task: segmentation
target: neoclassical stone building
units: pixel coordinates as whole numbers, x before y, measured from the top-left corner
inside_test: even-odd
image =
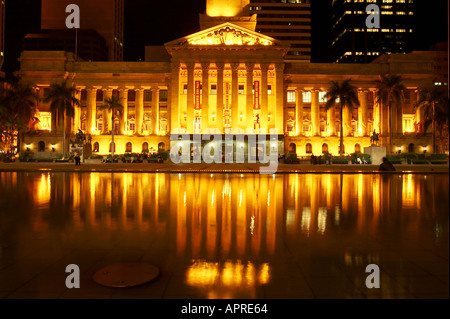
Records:
[[[432,55],[426,52],[417,52],[382,56],[370,64],[322,64],[303,62],[285,62],[284,57],[289,48],[284,43],[231,22],[225,22],[168,43],[164,46],[172,58],[165,62],[88,62],[75,60],[71,53],[55,51],[24,51],[20,57],[21,68],[16,75],[24,82],[33,85],[42,99],[51,85],[65,79],[78,89],[77,97],[81,102],[73,117],[67,118],[67,133],[76,133],[79,129],[92,136],[92,153],[107,154],[111,151],[111,129],[115,132],[115,153],[167,150],[178,141],[170,138],[170,133],[189,133],[192,139],[195,134],[230,133],[242,136],[257,134],[278,134],[278,153],[296,152],[298,156],[319,155],[327,151],[335,155],[339,154],[339,139],[340,125],[344,126],[344,153],[352,153],[370,145],[370,136],[374,130],[381,135],[381,144],[388,146],[389,127],[387,106],[377,103],[376,82],[382,74],[401,75],[407,88],[401,114],[392,113],[392,152],[423,152],[425,147],[431,153],[431,136],[420,134],[422,115],[414,110],[420,87],[431,83],[434,77],[434,64]],[[62,119],[51,113],[48,105],[39,102],[40,122],[38,133],[25,136],[20,151],[28,150],[43,154],[62,151]],[[358,90],[360,106],[352,111],[345,109],[343,123],[339,119],[338,107],[326,111],[324,96],[332,80],[340,81],[349,78]],[[114,94],[120,97],[124,108],[123,117],[114,117],[114,124],[108,111],[99,110],[104,100]],[[263,151],[265,146],[252,145],[249,150],[246,138],[243,143],[234,142],[234,150],[241,146],[251,154]]]

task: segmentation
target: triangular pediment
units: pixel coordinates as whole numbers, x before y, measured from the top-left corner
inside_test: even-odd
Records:
[[[281,45],[279,41],[273,38],[250,30],[232,23],[227,22],[201,31],[173,41],[166,43],[166,47],[183,46],[277,46]]]

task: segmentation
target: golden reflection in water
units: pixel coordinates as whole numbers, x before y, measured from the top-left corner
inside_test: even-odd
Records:
[[[196,287],[206,287],[219,282],[226,287],[249,286],[267,284],[271,278],[271,258],[276,255],[285,240],[318,240],[322,243],[334,240],[337,233],[360,238],[398,227],[401,221],[403,236],[419,240],[425,230],[421,225],[427,217],[436,214],[437,193],[434,179],[438,177],[415,174],[291,174],[281,175],[169,174],[123,173],[34,173],[26,176],[25,187],[19,188],[17,173],[7,173],[1,172],[1,194],[13,193],[20,189],[24,198],[40,209],[31,215],[33,231],[51,230],[52,216],[58,214],[66,214],[71,217],[66,224],[76,232],[122,231],[131,236],[137,233],[151,234],[155,240],[166,243],[179,260],[194,260],[193,264],[186,269],[186,283]],[[360,263],[356,252],[348,251],[341,255],[346,264]],[[211,296],[233,296],[232,290],[220,292],[211,290]],[[439,189],[448,189],[448,176],[440,177]],[[259,262],[250,262],[248,256],[255,256]],[[379,257],[374,255],[368,259],[375,260]]]
[[[270,280],[270,266],[267,262],[257,265],[249,261],[243,262],[239,259],[235,261],[228,260],[223,263],[215,262],[209,262],[203,259],[193,260],[192,264],[188,269],[186,273],[186,283],[191,286],[209,290],[209,298],[225,298],[233,296],[235,291],[241,291],[244,289],[253,288],[257,285],[266,285]],[[220,288],[216,290],[217,286]]]

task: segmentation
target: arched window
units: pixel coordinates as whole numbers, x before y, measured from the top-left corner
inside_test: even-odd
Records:
[[[148,143],[146,142],[145,141],[142,145],[142,152],[148,152],[149,148],[148,147]]]
[[[306,146],[306,153],[308,154],[312,154],[312,145],[309,143],[307,143]]]
[[[290,143],[289,146],[289,153],[296,153],[296,144],[294,143]]]
[[[110,143],[109,146],[109,152],[112,152],[112,147],[111,149],[112,143]],[[114,142],[114,152],[116,150],[116,146]]]
[[[99,143],[97,142],[96,141],[93,145],[93,151],[94,153],[99,152]]]
[[[160,142],[158,145],[158,152],[161,151],[165,151],[165,144],[164,142]]]
[[[324,154],[328,153],[328,144],[324,143],[322,146],[322,153]]]
[[[44,152],[45,150],[45,142],[41,141],[39,141],[38,144],[38,151],[40,152]]]
[[[355,153],[361,153],[361,149],[360,144],[356,143],[358,144],[355,144]]]
[[[414,153],[415,145],[412,143],[410,143],[408,147],[408,152],[410,153]]]
[[[132,151],[132,144],[131,142],[127,142],[125,148],[125,152],[127,152],[131,153]]]

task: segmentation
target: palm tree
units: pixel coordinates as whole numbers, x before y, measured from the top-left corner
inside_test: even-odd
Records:
[[[122,100],[118,97],[119,96],[113,94],[110,98],[105,98],[104,101],[105,104],[99,107],[101,110],[106,109],[111,112],[112,124],[111,132],[112,134],[111,153],[112,163],[113,161],[114,153],[115,149],[114,142],[114,119],[115,115],[122,117],[123,110],[123,106],[120,101]]]
[[[335,106],[339,99],[340,119],[340,158],[343,158],[344,153],[343,132],[343,108],[346,107],[351,111],[355,106],[359,106],[359,102],[356,89],[351,83],[351,79],[347,79],[339,83],[338,81],[331,81],[331,85],[326,94],[325,97],[327,101],[325,105],[325,109],[327,110]]]
[[[2,87],[0,94],[0,130],[4,132],[10,145],[10,150],[13,154],[13,145],[14,137],[17,133],[17,147],[20,148],[20,137],[22,133],[32,128],[38,121],[36,116],[37,110],[37,96],[33,88],[29,86],[14,82]]]
[[[377,103],[381,103],[384,105],[388,104],[388,113],[389,119],[388,123],[389,127],[389,153],[393,152],[392,151],[392,103],[396,108],[397,114],[402,114],[401,107],[403,99],[403,92],[407,89],[402,83],[403,80],[401,76],[393,75],[381,75],[381,79],[376,82],[379,93],[378,99]]]
[[[449,100],[448,95],[446,90],[439,86],[433,86],[433,88],[425,88],[420,91],[419,100],[415,108],[423,111],[425,121],[424,122],[424,134],[430,125],[432,125],[433,147],[433,152],[436,153],[436,136],[437,126],[439,126],[442,130],[442,126],[446,124],[448,125],[449,107]]]
[[[66,152],[65,142],[66,140],[66,131],[65,124],[67,116],[74,116],[74,105],[80,105],[80,101],[74,96],[77,91],[73,86],[68,86],[66,80],[65,80],[59,84],[52,84],[49,91],[48,95],[42,100],[46,103],[50,103],[50,108],[52,113],[56,113],[57,120],[62,113],[63,118],[63,146],[62,150],[64,159]]]

